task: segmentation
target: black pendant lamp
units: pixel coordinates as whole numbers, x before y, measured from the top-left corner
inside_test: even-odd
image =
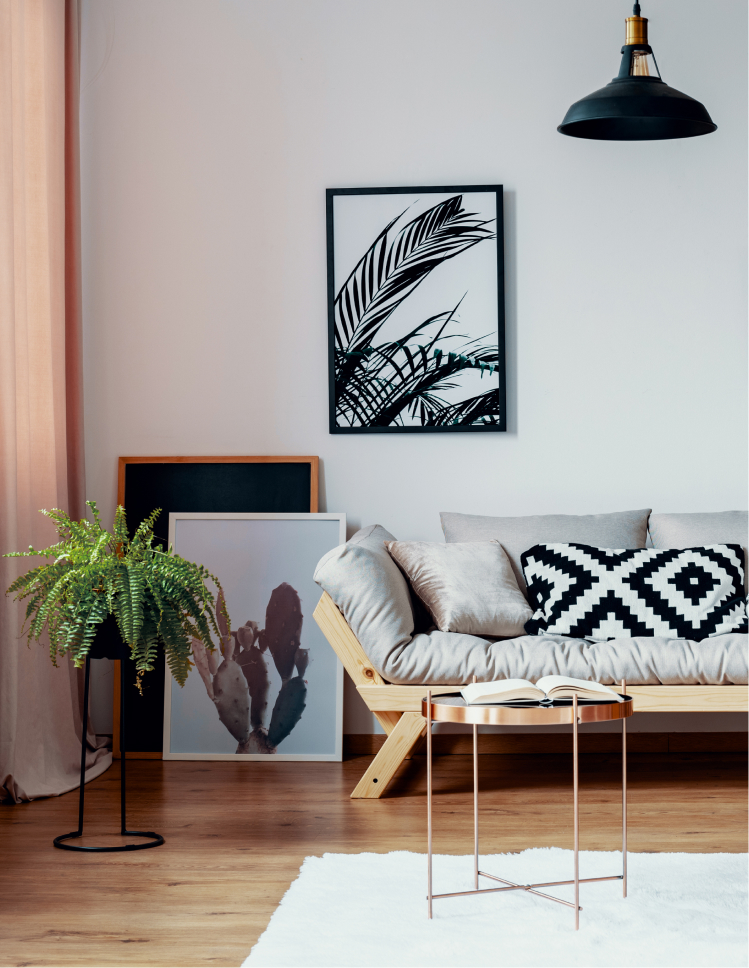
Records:
[[[569,109],[558,131],[573,137],[598,140],[633,141],[685,138],[711,133],[717,128],[703,105],[698,101],[666,85],[662,80],[651,48],[648,44],[647,19],[640,16],[640,3],[635,3],[632,17],[626,18],[626,37],[619,75],[603,88],[574,103]]]

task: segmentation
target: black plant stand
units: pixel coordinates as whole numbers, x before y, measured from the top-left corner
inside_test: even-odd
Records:
[[[119,638],[114,620],[111,616],[101,625],[101,631],[90,654],[86,657],[85,670],[81,757],[78,830],[56,837],[53,842],[55,847],[63,850],[93,852],[115,852],[140,850],[159,846],[164,843],[164,837],[154,832],[146,832],[127,829],[126,818],[126,770],[124,673],[120,677],[120,737],[121,759],[121,835],[134,836],[147,838],[149,842],[144,843],[94,847],[69,844],[64,842],[81,837],[83,833],[86,753],[86,742],[88,719],[90,668],[91,658],[123,658],[125,650]]]

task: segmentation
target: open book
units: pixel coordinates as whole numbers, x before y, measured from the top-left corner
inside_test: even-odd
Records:
[[[571,699],[575,695],[580,699],[624,702],[623,698],[611,688],[598,683],[557,675],[549,675],[539,679],[535,685],[528,680],[518,679],[507,679],[486,683],[473,683],[463,688],[460,693],[467,704],[480,704],[525,701],[551,701],[559,699]]]

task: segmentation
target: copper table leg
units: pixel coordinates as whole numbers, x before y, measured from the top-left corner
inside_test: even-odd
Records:
[[[627,743],[626,718],[622,718],[622,723],[622,865],[623,897],[627,898]],[[621,681],[621,691],[622,695],[626,695],[626,682],[623,678]]]
[[[479,859],[478,796],[478,727],[475,723],[473,726],[473,770],[474,792],[474,885],[475,889],[479,889]],[[474,674],[472,682],[476,683],[476,677]]]
[[[431,689],[427,693],[427,704],[428,708],[427,721],[427,797],[428,819],[428,919],[432,919],[432,726],[431,703]]]
[[[578,703],[577,696],[573,695],[573,789],[574,811],[574,897],[575,919],[575,930],[579,930],[579,801],[578,778]]]

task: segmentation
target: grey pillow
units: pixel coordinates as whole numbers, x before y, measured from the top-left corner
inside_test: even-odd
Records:
[[[649,529],[653,547],[661,549],[679,549],[704,546],[711,544],[738,544],[747,549],[749,526],[749,511],[726,511],[721,512],[661,514],[652,514],[649,521]]]
[[[395,540],[393,535],[377,524],[358,531],[348,542],[333,549],[319,561],[313,578],[331,597],[340,610],[377,670],[382,674],[384,662],[394,648],[410,643],[414,630],[414,621],[409,588],[405,578],[385,548],[385,542]]]
[[[653,547],[659,549],[683,549],[715,544],[740,544],[744,551],[745,589],[749,582],[749,573],[747,549],[749,542],[749,511],[726,511],[720,512],[658,514],[651,514],[649,522],[649,530]]]
[[[392,541],[385,543],[389,553],[405,572],[414,591],[427,608],[437,627],[442,631],[501,637],[523,635],[525,622],[531,618],[532,612],[519,588],[506,554],[497,541],[446,544],[420,541],[408,542]]]
[[[497,540],[508,555],[520,589],[526,596],[526,584],[523,576],[520,556],[536,544],[557,543],[579,543],[603,548],[626,549],[645,548],[649,509],[590,515],[545,515],[521,517],[493,517],[442,512],[440,517],[446,542],[468,542]]]

